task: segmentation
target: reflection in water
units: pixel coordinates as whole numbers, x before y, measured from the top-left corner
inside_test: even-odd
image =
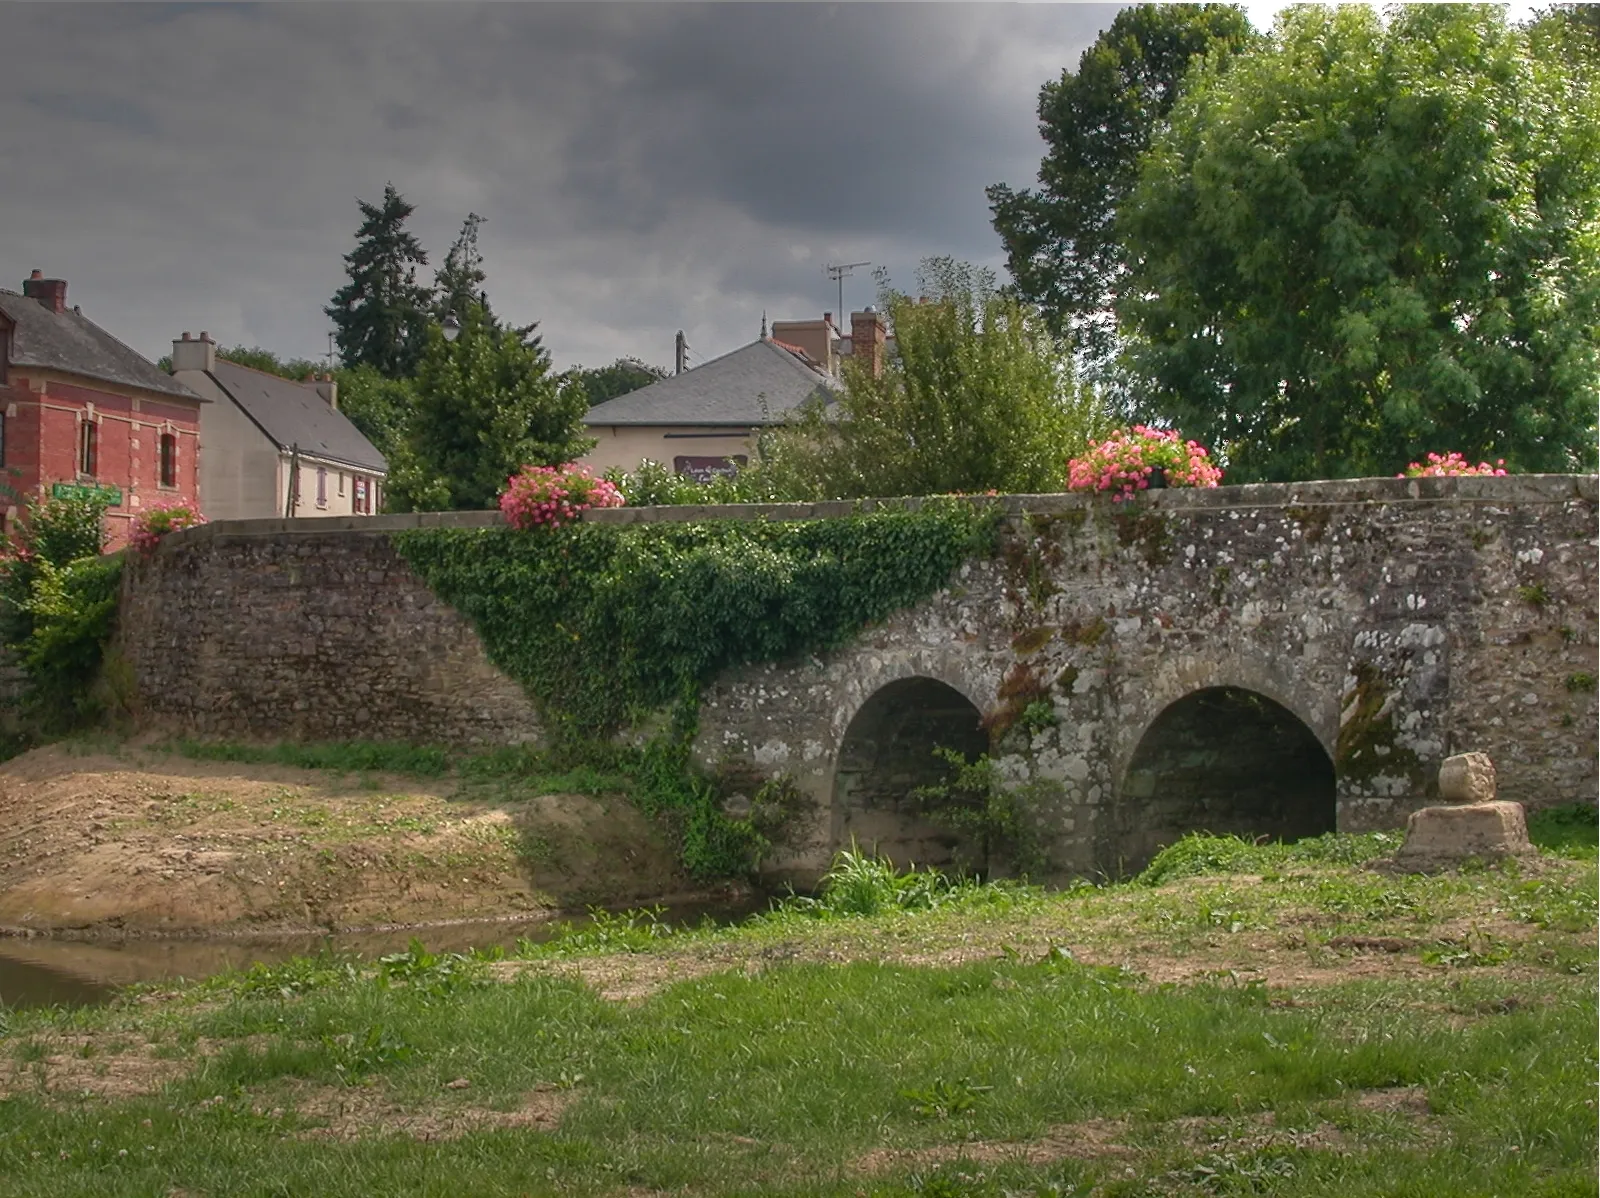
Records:
[[[0,1006],[84,1005],[106,1001],[118,986],[134,983],[204,978],[229,969],[244,969],[257,962],[272,964],[294,957],[330,951],[369,958],[406,948],[413,938],[421,940],[432,953],[514,946],[519,939],[540,942],[550,939],[562,922],[583,926],[587,917],[569,917],[564,920],[465,923],[442,926],[320,936],[310,935],[264,939],[139,939],[114,942],[0,938]],[[706,920],[725,925],[767,908],[767,900],[760,896],[709,903],[681,904],[663,908],[662,922],[689,928]]]

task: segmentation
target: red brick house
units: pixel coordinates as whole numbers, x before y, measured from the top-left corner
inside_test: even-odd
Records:
[[[15,495],[0,499],[7,528],[13,525],[26,501],[84,489],[101,489],[114,500],[107,512],[108,548],[125,545],[132,519],[142,507],[176,501],[199,503],[198,434],[202,398],[66,304],[66,281],[45,278],[35,269],[20,293],[0,288],[0,473]]]

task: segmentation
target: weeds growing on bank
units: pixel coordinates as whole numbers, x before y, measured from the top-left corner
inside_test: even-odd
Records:
[[[1503,865],[1432,878],[1395,878],[1359,868],[1386,848],[1376,837],[1334,837],[1284,850],[1225,838],[1191,837],[1153,864],[1169,876],[1056,894],[902,873],[858,851],[842,855],[814,900],[790,899],[740,929],[669,930],[656,910],[603,916],[495,965],[496,954],[431,953],[420,944],[367,963],[329,956],[221,977],[178,995],[80,1012],[16,1012],[0,1033],[0,1172],[11,1195],[540,1193],[692,1190],[701,1193],[1158,1196],[1587,1194],[1595,1191],[1593,872],[1570,864],[1586,850],[1556,834],[1579,821],[1575,813],[1538,824],[1547,855],[1538,868]],[[1309,961],[1347,928],[1365,929],[1364,944],[1405,943],[1412,970],[1280,987],[1218,969],[1187,985],[1154,984],[1129,969],[1085,965],[1072,946],[1274,944]],[[639,954],[660,959],[665,976],[634,1003],[609,1003],[579,978]],[[1580,972],[1510,948],[1508,921],[1588,962]],[[963,947],[963,964],[909,965],[940,944]],[[142,1095],[103,1087],[133,1075],[132,1057],[154,1078]],[[1447,941],[1465,910],[1485,926]],[[1327,937],[1289,951],[1292,936]]]

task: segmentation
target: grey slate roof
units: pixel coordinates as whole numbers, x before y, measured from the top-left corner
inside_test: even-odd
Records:
[[[301,452],[378,473],[387,473],[387,461],[344,414],[330,407],[311,387],[218,358],[209,375],[271,440],[286,452],[297,444]]]
[[[593,426],[648,425],[720,426],[767,426],[776,424],[813,395],[832,396],[839,384],[801,362],[794,354],[769,340],[757,341],[701,365],[590,408],[584,423]]]
[[[9,358],[12,365],[38,367],[203,402],[202,398],[72,308],[57,315],[34,298],[0,288],[0,309],[13,325]]]

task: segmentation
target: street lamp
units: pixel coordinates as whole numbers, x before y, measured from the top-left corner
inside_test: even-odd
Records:
[[[447,343],[453,343],[459,337],[461,330],[461,325],[453,311],[447,314],[441,323],[442,332]]]

